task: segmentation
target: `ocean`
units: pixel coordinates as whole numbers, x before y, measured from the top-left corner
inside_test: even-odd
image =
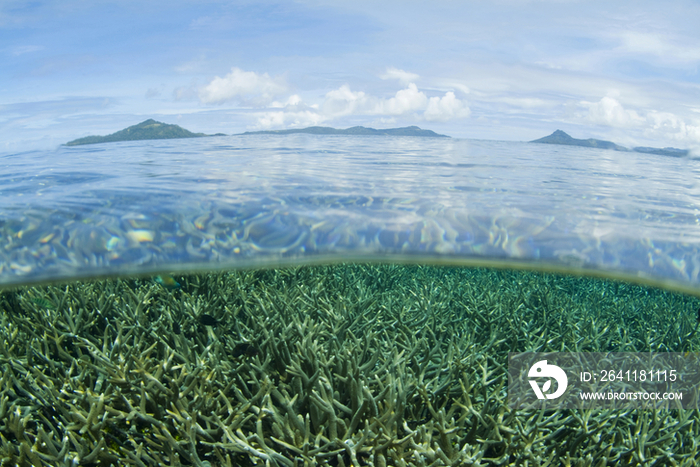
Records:
[[[551,465],[695,465],[700,458],[698,409],[591,407],[518,410],[508,405],[509,352],[652,352],[696,355],[699,350],[700,296],[700,160],[578,147],[501,141],[379,136],[323,136],[296,134],[235,136],[109,143],[0,155],[0,464],[5,465],[330,465],[334,466]]]

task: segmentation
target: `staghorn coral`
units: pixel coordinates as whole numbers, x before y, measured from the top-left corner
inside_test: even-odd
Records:
[[[622,283],[563,276],[506,271],[386,265],[339,265],[175,277],[182,287],[169,291],[150,279],[124,279],[0,291],[0,461],[4,465],[257,465],[406,466],[569,465],[695,465],[698,460],[698,411],[633,411],[587,410],[516,412],[506,407],[507,355],[508,351],[698,351],[700,341],[694,331],[698,299]]]

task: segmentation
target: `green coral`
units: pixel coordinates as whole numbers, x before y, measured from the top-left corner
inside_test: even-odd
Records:
[[[182,287],[168,291],[150,279],[125,279],[11,290],[0,293],[0,454],[2,465],[233,465],[434,466],[461,465],[695,465],[699,458],[697,411],[630,411],[590,410],[515,412],[506,406],[507,352],[527,351],[698,351],[700,340],[694,332],[698,299],[623,283],[562,276],[508,271],[387,265],[342,265],[239,272],[174,277]],[[216,327],[201,324],[203,314],[216,319]]]

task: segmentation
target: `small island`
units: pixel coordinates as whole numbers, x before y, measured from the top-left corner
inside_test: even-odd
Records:
[[[675,148],[669,147],[664,148],[642,147],[636,147],[632,149],[636,152],[652,154],[668,156],[675,157],[685,157],[689,155],[689,150]]]
[[[275,130],[246,132],[239,135],[277,135],[300,134],[327,135],[378,136],[382,135],[397,136],[431,137],[448,138],[450,136],[438,134],[430,130],[425,130],[416,126],[388,129],[376,129],[357,126],[346,129],[337,129],[330,127],[313,126],[301,129]]]
[[[610,149],[618,151],[632,151],[642,153],[661,155],[676,157],[684,157],[690,154],[688,150],[673,148],[667,148],[637,147],[631,149],[621,146],[609,141],[593,139],[576,139],[561,130],[557,130],[549,136],[529,142],[533,143],[553,144]]]
[[[177,125],[167,124],[150,119],[143,122],[112,134],[105,136],[88,136],[71,141],[65,144],[67,146],[72,146],[103,143],[109,142],[128,141],[166,139],[189,138],[212,136],[226,136],[222,134],[210,135],[202,133],[193,133]]]
[[[618,145],[612,142],[608,141],[593,139],[576,139],[561,130],[556,130],[555,132],[548,136],[530,142],[533,143],[540,143],[549,144],[568,145],[586,147],[591,147],[605,149],[611,149],[619,151],[629,151],[629,149]]]

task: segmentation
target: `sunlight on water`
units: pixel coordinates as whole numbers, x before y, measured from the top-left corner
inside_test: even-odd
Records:
[[[0,204],[0,234],[4,240],[0,256],[0,284],[13,284],[65,278],[153,272],[172,268],[208,269],[296,263],[305,261],[384,260],[482,264],[509,261],[511,265],[610,274],[692,290],[700,281],[698,161],[644,154],[526,143],[397,137],[358,137],[291,135],[222,137],[187,140],[124,142],[3,156],[2,197]]]

